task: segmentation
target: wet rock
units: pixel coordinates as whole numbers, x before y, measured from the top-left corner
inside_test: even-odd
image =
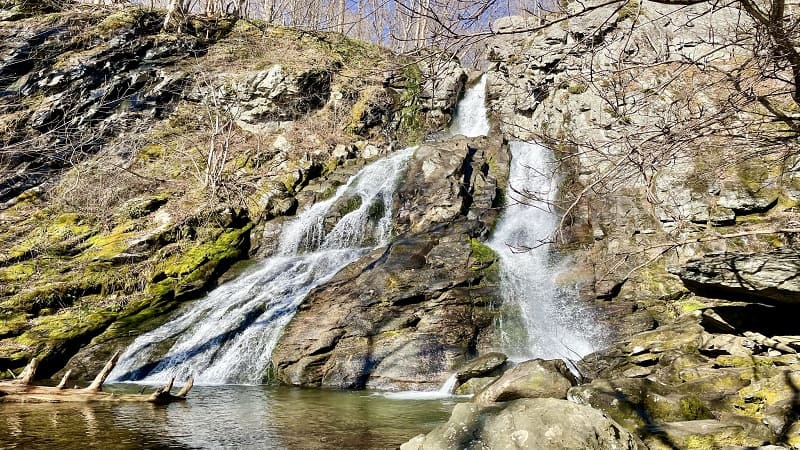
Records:
[[[770,252],[760,253],[746,253],[708,254],[702,257],[688,262],[680,268],[671,268],[672,272],[679,276],[687,288],[701,295],[744,301],[751,300],[777,303],[800,304],[800,255],[796,250],[780,248]]]
[[[482,406],[471,403],[456,404],[449,422],[439,426],[426,435],[421,435],[402,445],[400,450],[413,450],[478,449],[483,448],[502,449],[526,448],[543,450],[556,449],[604,449],[633,450],[640,448],[636,438],[618,424],[597,410],[563,400],[544,398],[515,400],[502,405]]]
[[[497,301],[495,255],[485,252],[476,238],[484,235],[498,217],[492,206],[497,194],[498,180],[508,171],[508,152],[500,140],[476,139],[421,146],[409,164],[405,182],[395,194],[394,232],[398,235],[389,246],[375,250],[341,271],[330,281],[311,292],[285,330],[272,355],[276,377],[287,384],[344,388],[436,389],[453,370],[475,354],[490,350],[488,336],[494,331],[490,304]]]
[[[496,381],[474,396],[473,401],[477,403],[487,403],[508,401],[523,398],[558,398],[563,399],[567,397],[567,391],[578,382],[562,360],[545,360],[537,359],[521,363],[508,370]]]
[[[506,363],[507,357],[505,354],[497,352],[492,352],[481,356],[471,361],[457,371],[456,376],[459,383],[463,383],[472,378],[484,376],[493,372],[500,368]]]

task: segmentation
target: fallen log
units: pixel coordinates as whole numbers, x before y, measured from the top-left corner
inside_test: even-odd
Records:
[[[107,393],[102,391],[103,384],[117,363],[119,356],[118,351],[110,359],[88,387],[84,388],[64,389],[72,370],[66,372],[56,387],[38,386],[32,384],[38,365],[38,360],[33,357],[22,373],[16,379],[5,382],[0,382],[0,403],[49,403],[72,402],[146,402],[156,404],[166,404],[183,401],[193,385],[193,378],[189,378],[183,388],[175,395],[171,394],[174,378],[165,386],[150,394],[125,394]]]

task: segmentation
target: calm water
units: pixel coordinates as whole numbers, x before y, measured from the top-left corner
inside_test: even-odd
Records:
[[[159,407],[147,404],[46,404],[30,405],[0,404],[0,449],[71,449],[98,448],[105,449],[170,448],[337,449],[393,449],[417,434],[428,431],[449,416],[455,400],[398,400],[367,392],[345,392],[260,386],[195,386],[186,403]],[[132,386],[109,386],[108,391],[131,391]]]

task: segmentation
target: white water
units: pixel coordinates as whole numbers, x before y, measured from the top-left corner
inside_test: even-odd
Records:
[[[439,393],[446,395],[451,395],[456,387],[457,381],[457,374],[454,373],[448,377],[448,378],[439,390]]]
[[[501,325],[504,341],[504,348],[513,361],[534,358],[576,360],[600,348],[602,344],[603,330],[594,322],[592,312],[579,303],[569,287],[560,286],[555,282],[559,274],[566,270],[566,261],[561,260],[552,253],[548,240],[550,235],[558,226],[558,216],[550,209],[556,193],[556,183],[552,175],[551,150],[535,143],[511,142],[512,161],[506,198],[506,206],[488,245],[499,254],[501,267],[501,286],[504,305],[519,309],[519,320],[512,316]]]
[[[439,390],[433,391],[410,391],[388,392],[378,394],[388,398],[398,400],[433,400],[454,397],[453,392],[456,387],[457,381],[457,375],[454,373],[448,377]]]
[[[300,303],[312,289],[328,280],[345,266],[368,251],[367,243],[386,244],[391,234],[392,196],[400,175],[414,148],[409,148],[365,167],[344,185],[329,199],[316,204],[285,225],[282,231],[278,255],[265,260],[246,274],[213,290],[204,298],[192,303],[173,320],[137,338],[126,350],[110,377],[114,381],[139,381],[147,383],[165,383],[173,376],[180,380],[193,375],[197,384],[257,384],[262,382],[267,372],[272,351],[282,330],[291,319]],[[324,222],[338,203],[355,196],[361,197],[360,207],[342,216],[329,232],[325,232]]]
[[[467,90],[464,96],[458,105],[456,114],[449,130],[449,135],[462,135],[468,137],[475,137],[488,135],[490,131],[490,126],[485,102],[486,96],[486,75],[483,75],[478,83]]]

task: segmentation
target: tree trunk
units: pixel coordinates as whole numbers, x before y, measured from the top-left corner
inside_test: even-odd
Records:
[[[189,378],[183,388],[175,395],[170,393],[174,379],[166,386],[158,389],[151,394],[118,394],[102,392],[102,385],[117,363],[120,352],[116,352],[89,386],[84,389],[65,389],[71,370],[67,371],[57,386],[53,387],[31,385],[38,365],[38,360],[34,357],[17,379],[7,382],[0,382],[0,403],[40,403],[108,401],[113,402],[147,402],[157,404],[166,404],[174,402],[183,401],[193,385],[193,379]]]

